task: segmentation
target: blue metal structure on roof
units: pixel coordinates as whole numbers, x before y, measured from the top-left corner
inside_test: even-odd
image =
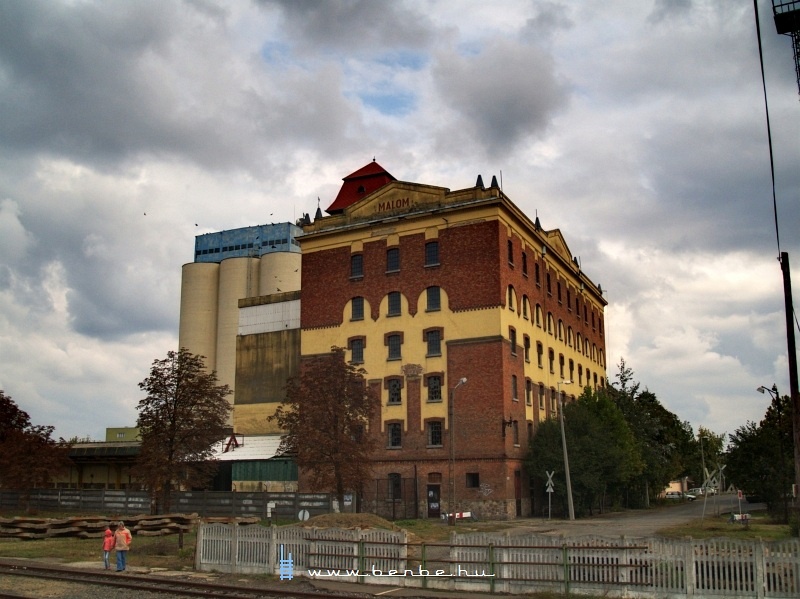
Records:
[[[293,252],[300,253],[300,247],[295,238],[302,236],[303,229],[291,223],[287,222],[267,225],[260,225],[199,235],[195,238],[195,262],[220,262],[225,259],[233,257],[259,257],[265,254],[275,252]]]

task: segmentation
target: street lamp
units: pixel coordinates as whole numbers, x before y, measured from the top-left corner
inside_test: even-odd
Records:
[[[566,438],[565,434],[563,410],[563,396],[560,389],[562,384],[565,385],[572,384],[572,380],[563,380],[557,382],[558,391],[559,411],[563,451],[567,491],[569,519],[575,520],[574,510],[571,486],[570,473]]]
[[[448,525],[455,526],[455,486],[454,473],[455,461],[454,428],[454,404],[455,390],[462,385],[467,383],[467,378],[463,376],[450,392],[448,411],[448,417],[450,433],[450,449],[449,472],[449,510]]]
[[[773,384],[771,388],[760,386],[755,390],[763,394],[766,392],[770,394],[775,404],[778,415],[778,434],[780,458],[780,465],[781,473],[780,477],[781,485],[781,498],[784,508],[784,518],[788,523],[788,512],[787,493],[785,475],[786,470],[784,452],[782,424],[782,408],[777,385]]]

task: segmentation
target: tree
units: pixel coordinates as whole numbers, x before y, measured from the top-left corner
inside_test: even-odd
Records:
[[[13,399],[0,390],[0,487],[21,489],[25,491],[46,485],[56,474],[69,467],[70,462],[68,457],[69,445],[62,439],[52,440],[53,426],[33,425],[28,414],[19,408]]]
[[[596,505],[602,510],[610,499],[618,498],[621,490],[629,481],[640,473],[642,466],[641,459],[632,434],[620,410],[604,392],[597,393],[587,387],[577,401],[564,405],[565,430],[568,448],[574,504],[577,512],[591,512]],[[555,418],[541,423],[532,443],[528,461],[530,471],[539,474],[545,471],[556,470],[564,472],[562,448],[559,423]],[[565,497],[565,486],[562,478],[554,487],[560,497]]]
[[[359,492],[370,475],[370,456],[377,447],[375,435],[366,435],[367,425],[380,408],[380,398],[366,386],[364,377],[366,371],[345,361],[345,349],[333,346],[330,354],[313,357],[303,364],[299,376],[289,379],[285,401],[268,420],[276,422],[285,431],[279,451],[294,455],[299,468],[309,475],[314,488],[333,490],[342,506],[345,490]]]
[[[779,515],[783,522],[788,522],[789,516],[788,498],[794,478],[794,468],[791,411],[791,402],[789,396],[779,397],[775,396],[760,423],[748,422],[737,429],[730,437],[730,442],[727,453],[728,478],[749,495],[756,495],[766,502],[769,510],[773,515]]]
[[[213,445],[225,437],[231,407],[226,398],[231,392],[227,385],[218,385],[216,372],[206,372],[203,357],[192,354],[184,347],[177,352],[169,351],[165,359],[153,361],[149,376],[138,385],[148,396],[139,401],[137,423],[142,441],[140,455],[131,475],[143,481],[162,510],[169,511],[171,506],[170,492],[173,485],[193,487],[206,484],[217,470],[217,464],[213,457]]]
[[[644,466],[640,475],[631,481],[632,500],[627,503],[634,506],[643,504],[637,500],[640,496],[645,506],[649,506],[650,499],[658,495],[670,482],[680,476],[687,468],[692,445],[693,435],[690,429],[660,403],[655,394],[648,390],[640,391],[640,383],[633,383],[633,372],[621,358],[617,377],[617,386],[612,386],[607,391],[621,411],[635,439],[635,443],[642,458]]]

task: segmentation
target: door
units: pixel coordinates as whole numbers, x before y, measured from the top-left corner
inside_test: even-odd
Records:
[[[440,498],[440,485],[428,484],[427,487],[427,506],[428,518],[440,518],[441,513]]]

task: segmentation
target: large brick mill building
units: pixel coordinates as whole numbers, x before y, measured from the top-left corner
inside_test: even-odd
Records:
[[[586,388],[606,385],[603,291],[580,270],[559,229],[546,230],[518,209],[500,189],[494,177],[487,188],[479,177],[475,187],[454,191],[441,187],[399,181],[374,161],[346,177],[339,193],[326,212],[298,222],[302,229],[288,223],[228,231],[197,237],[194,263],[184,265],[180,345],[207,356],[234,390],[234,431],[247,435],[279,433],[266,419],[282,401],[286,377],[298,373],[302,359],[330,352],[331,346],[347,347],[347,359],[367,370],[367,382],[381,397],[380,418],[369,424],[369,433],[379,437],[380,447],[373,459],[373,481],[364,488],[362,509],[390,517],[440,517],[454,500],[457,511],[476,511],[483,517],[523,517],[533,513],[529,474],[523,464],[529,441],[539,422],[557,415],[557,392],[569,400]],[[300,471],[299,491],[319,491],[308,487]],[[256,489],[266,481],[249,481]]]
[[[476,187],[456,191],[428,185],[398,181],[374,161],[345,178],[336,200],[299,236],[302,256],[301,303],[301,356],[324,354],[333,346],[348,347],[348,357],[367,371],[368,384],[381,394],[380,420],[370,424],[370,433],[381,436],[380,448],[373,460],[375,483],[365,490],[366,508],[385,515],[436,517],[448,509],[453,494],[457,511],[477,511],[483,517],[514,517],[532,514],[530,477],[522,465],[529,442],[539,422],[557,414],[557,391],[573,398],[586,386],[605,386],[604,300],[600,287],[585,277],[558,229],[547,231],[520,211],[501,191],[495,179],[486,188],[479,177]]]

